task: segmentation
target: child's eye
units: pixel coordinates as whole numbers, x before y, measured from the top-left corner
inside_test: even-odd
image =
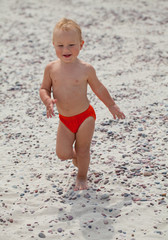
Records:
[[[68,46],[72,47],[76,44],[71,44]]]
[[[63,45],[58,45],[58,47],[63,47]]]

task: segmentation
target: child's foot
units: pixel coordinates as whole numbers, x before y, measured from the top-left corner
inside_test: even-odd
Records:
[[[88,188],[87,179],[85,178],[78,178],[77,176],[76,183],[74,190],[74,191],[83,190],[87,190]]]

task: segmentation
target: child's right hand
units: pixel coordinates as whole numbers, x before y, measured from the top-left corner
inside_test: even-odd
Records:
[[[47,114],[47,118],[52,118],[52,116],[55,116],[54,111],[54,104],[56,104],[57,100],[58,99],[51,99],[49,100],[48,101],[46,106]]]

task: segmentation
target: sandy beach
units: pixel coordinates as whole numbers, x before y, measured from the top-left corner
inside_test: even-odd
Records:
[[[71,239],[80,240],[168,240],[168,159],[167,155],[168,129],[168,47],[168,0],[162,0],[92,0],[47,0],[7,0],[0,0],[0,7],[0,130],[1,134],[0,139],[0,240],[38,240],[42,238],[49,240],[67,240]],[[56,22],[63,17],[71,18],[79,23],[82,29],[85,43],[79,57],[94,66],[97,72],[97,76],[108,89],[110,93],[126,116],[126,120],[114,120],[108,110],[98,98],[88,88],[88,97],[97,114],[96,126],[91,148],[91,162],[88,176],[89,190],[73,192],[77,171],[70,160],[62,162],[58,159],[55,153],[55,147],[58,122],[58,114],[55,108],[56,117],[47,120],[45,107],[39,98],[39,89],[42,81],[44,69],[47,63],[56,59],[55,52],[52,43],[52,32]]]

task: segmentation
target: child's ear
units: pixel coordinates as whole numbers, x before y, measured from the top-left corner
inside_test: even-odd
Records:
[[[84,44],[84,41],[82,39],[81,44],[81,50]]]
[[[52,43],[54,47],[55,45],[55,43],[53,39]]]

